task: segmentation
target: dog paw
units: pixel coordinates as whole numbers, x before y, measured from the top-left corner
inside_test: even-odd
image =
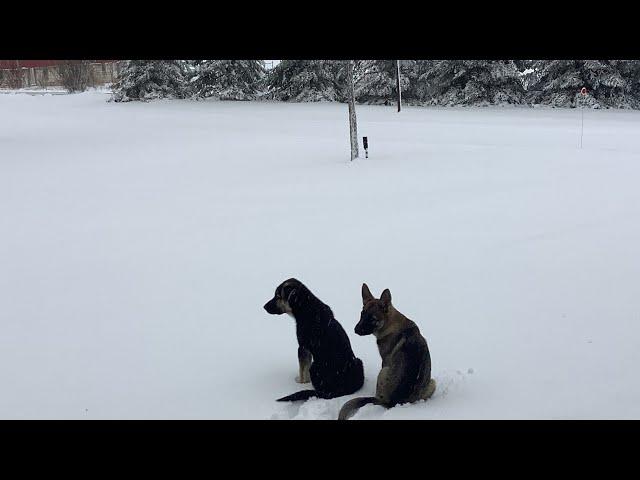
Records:
[[[310,383],[310,379],[305,377],[296,376],[295,380],[296,382],[301,384]]]

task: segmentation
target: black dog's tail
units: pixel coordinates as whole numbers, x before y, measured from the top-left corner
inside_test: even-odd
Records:
[[[355,414],[357,410],[367,404],[383,405],[376,397],[357,397],[345,403],[341,409],[339,413],[338,420],[346,420]]]
[[[276,400],[281,402],[290,401],[295,401],[306,400],[312,397],[317,397],[318,395],[315,390],[303,390],[281,398]]]

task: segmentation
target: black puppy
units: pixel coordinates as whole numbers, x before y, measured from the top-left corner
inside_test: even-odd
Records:
[[[277,401],[290,401],[305,400],[314,396],[327,399],[350,394],[359,390],[364,382],[363,362],[354,355],[346,332],[334,316],[330,308],[311,293],[309,289],[295,278],[287,280],[277,287],[273,298],[263,306],[269,314],[290,314],[296,320],[296,332],[299,345],[298,354],[300,374],[297,380],[301,383],[311,381],[314,390],[304,390],[279,399]]]

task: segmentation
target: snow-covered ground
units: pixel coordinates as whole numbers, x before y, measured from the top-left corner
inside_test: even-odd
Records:
[[[68,94],[67,90],[60,86],[42,87],[34,86],[16,89],[6,88],[0,88],[0,94],[17,94],[40,95],[64,95]],[[87,92],[94,93],[98,93],[111,94],[110,84],[102,85],[98,87],[89,87]]]
[[[1,95],[0,105],[0,418],[267,418],[336,418],[339,407],[352,396],[285,406],[273,400],[298,390],[295,331],[291,318],[270,316],[261,308],[281,281],[295,275],[331,306],[365,365],[366,383],[358,395],[373,395],[380,360],[373,337],[359,337],[352,332],[361,309],[360,286],[365,280],[376,295],[388,286],[398,309],[416,322],[429,343],[438,390],[430,401],[388,409],[367,405],[353,419],[640,418],[640,112],[585,110],[583,149],[579,149],[580,111],[537,108],[405,108],[399,115],[392,107],[358,106],[359,136],[369,136],[370,156],[350,164],[346,105],[189,101],[114,104],[95,93],[53,96]]]

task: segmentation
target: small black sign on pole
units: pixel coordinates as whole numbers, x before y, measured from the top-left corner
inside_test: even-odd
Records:
[[[365,158],[368,158],[368,137],[364,136],[366,137],[363,137],[363,144],[365,151]]]

